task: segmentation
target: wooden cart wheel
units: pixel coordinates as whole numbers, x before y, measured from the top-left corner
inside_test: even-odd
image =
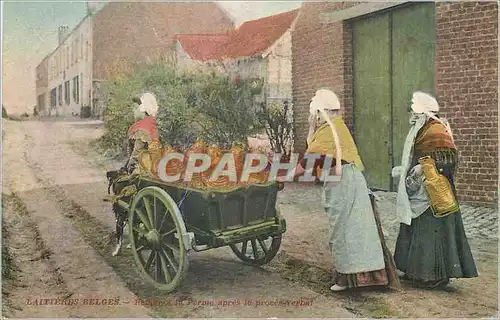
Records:
[[[281,243],[282,235],[277,236],[263,236],[259,237],[249,240],[244,241],[240,243],[230,245],[230,247],[236,256],[243,261],[250,264],[257,265],[263,265],[271,261],[276,255],[279,250]]]
[[[146,280],[160,290],[170,292],[174,291],[182,281],[187,272],[189,264],[185,247],[182,241],[182,234],[186,233],[185,225],[179,210],[174,200],[162,189],[153,186],[142,189],[135,195],[129,211],[129,232],[132,251],[139,270]]]

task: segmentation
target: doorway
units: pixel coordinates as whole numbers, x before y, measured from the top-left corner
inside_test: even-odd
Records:
[[[369,188],[394,191],[396,186],[391,176],[392,167],[400,165],[404,140],[409,129],[408,114],[412,93],[417,90],[422,90],[435,95],[435,3],[415,3],[357,19],[352,22],[353,73],[354,133],[359,152],[365,167],[365,175]]]

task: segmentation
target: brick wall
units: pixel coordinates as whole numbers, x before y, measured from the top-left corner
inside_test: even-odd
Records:
[[[354,113],[353,106],[353,64],[352,29],[350,24],[345,23],[343,26],[343,64],[342,68],[343,72],[343,89],[342,93],[344,116],[347,125],[354,135],[353,120]]]
[[[174,34],[207,33],[223,33],[233,29],[234,25],[227,13],[214,3],[178,3],[172,2],[168,3],[140,2],[110,2],[94,16],[93,37],[93,67],[95,79],[105,79],[112,78],[123,69],[127,69],[130,63],[134,61],[154,60],[168,57],[174,47]]]
[[[456,175],[458,194],[462,202],[484,205],[493,205],[498,196],[498,7],[496,2],[459,2],[457,3],[440,3],[436,5],[436,75],[437,97],[441,105],[442,114],[450,120],[459,152],[459,169]]]
[[[320,13],[337,10],[353,4],[336,2],[322,2],[315,3],[311,2],[303,5],[294,30],[292,34],[292,61],[294,120],[295,126],[295,152],[301,152],[305,151],[308,126],[307,122],[310,101],[316,90],[322,87],[329,87],[338,95],[341,102],[341,108],[345,112],[348,126],[351,126],[352,112],[352,67],[350,63],[351,51],[350,36],[343,36],[350,33],[342,22],[338,23],[322,23]]]

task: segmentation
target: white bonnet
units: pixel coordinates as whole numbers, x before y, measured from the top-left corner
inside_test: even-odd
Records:
[[[158,111],[158,106],[155,95],[151,93],[148,92],[143,94],[140,98],[141,102],[141,106],[140,104],[139,109],[141,112],[146,112],[151,116],[156,116],[156,115]]]
[[[411,105],[412,110],[416,113],[424,113],[426,114],[431,113],[435,113],[439,112],[439,105],[435,98],[428,94],[420,91],[417,91],[413,93],[412,102],[412,107]]]
[[[310,114],[315,115],[317,111],[321,108],[325,110],[340,110],[340,102],[336,94],[332,91],[325,88],[323,88],[316,91],[315,95],[312,100],[310,106]]]

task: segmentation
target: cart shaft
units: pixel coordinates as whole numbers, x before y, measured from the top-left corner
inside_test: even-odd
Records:
[[[129,203],[122,200],[118,200],[117,203],[121,209],[125,210],[125,211],[129,212]]]

